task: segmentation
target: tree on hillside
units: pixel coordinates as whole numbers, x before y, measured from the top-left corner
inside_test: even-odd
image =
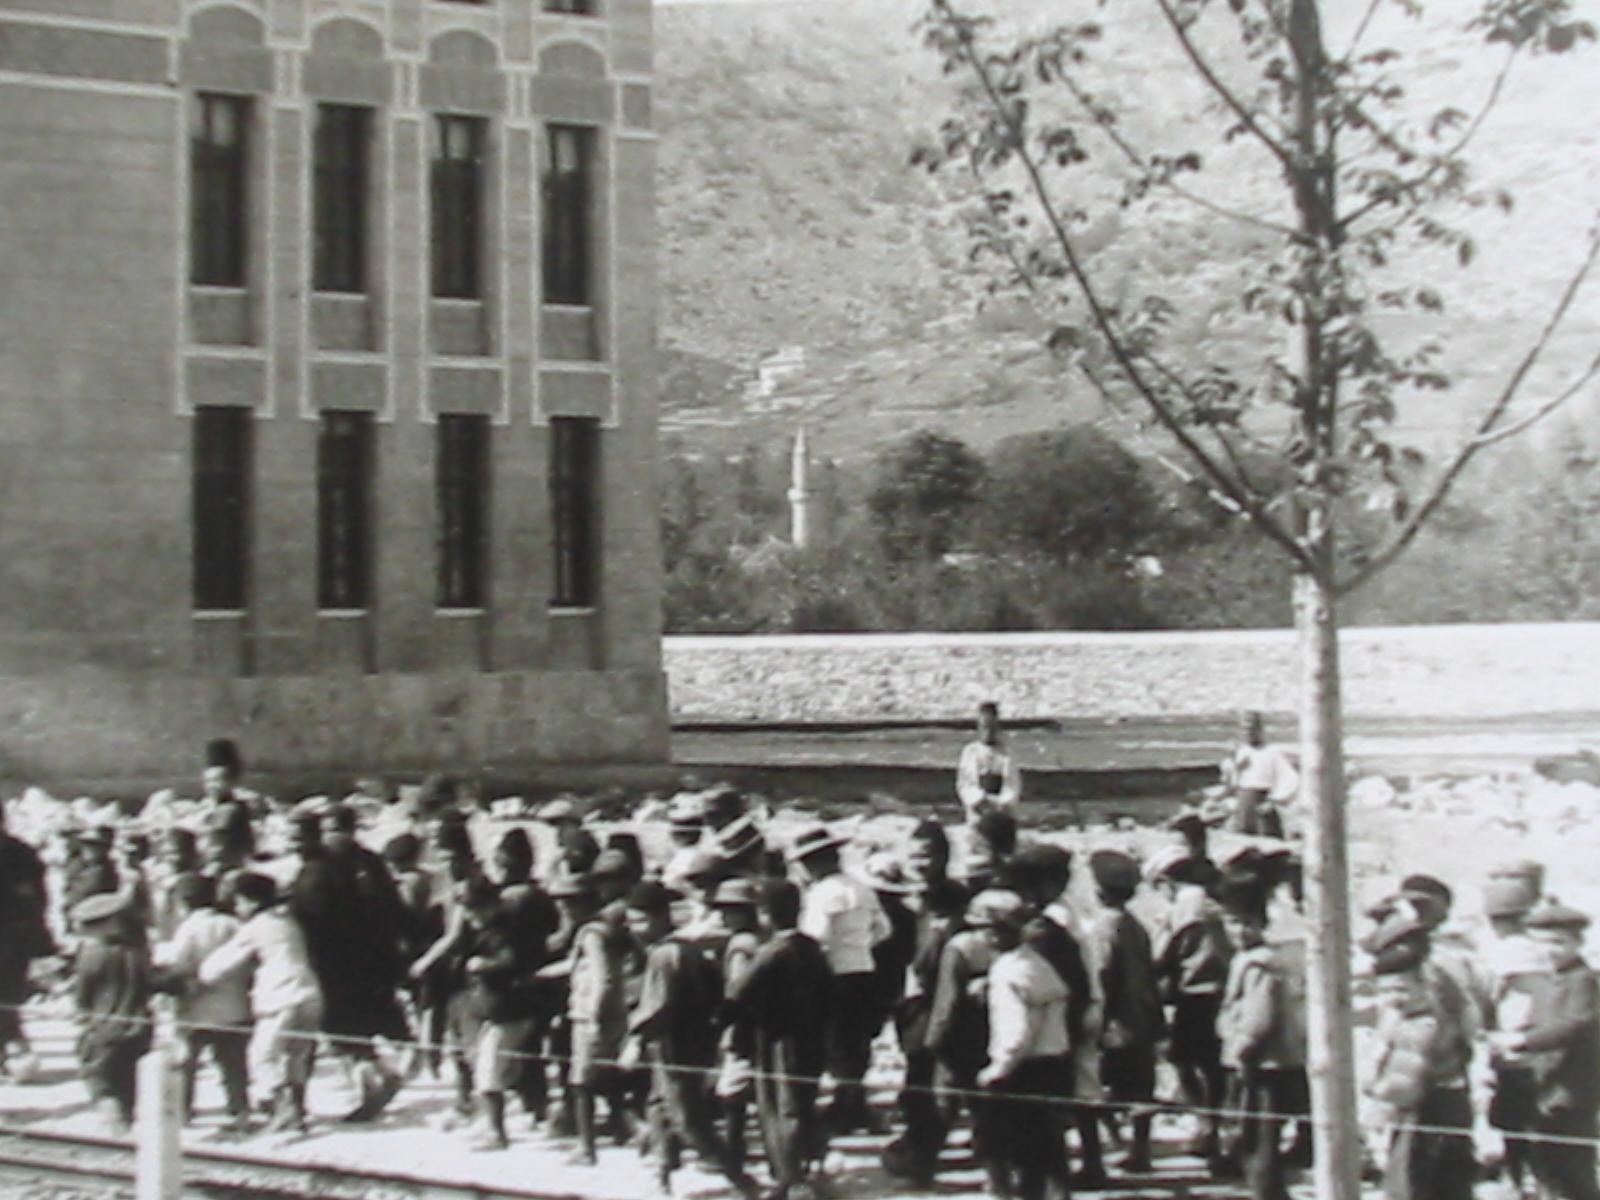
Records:
[[[1126,554],[1140,552],[1159,524],[1159,500],[1139,460],[1115,440],[1091,426],[1081,425],[1060,430],[1017,435],[1001,441],[990,455],[990,480],[983,497],[989,542],[1063,563],[1076,559],[1097,558],[1112,550]]]
[[[1478,398],[1467,437],[1432,469],[1397,433],[1397,418],[1419,395],[1449,391],[1442,268],[1471,265],[1476,248],[1464,225],[1474,209],[1511,211],[1512,197],[1477,184],[1467,152],[1520,61],[1571,50],[1595,35],[1567,0],[1475,0],[1465,27],[1504,53],[1504,66],[1480,96],[1420,114],[1411,98],[1418,63],[1376,38],[1389,9],[1420,17],[1426,0],[1370,0],[1351,7],[1353,26],[1330,37],[1321,0],[1147,0],[1106,19],[1159,25],[1208,104],[1180,127],[1189,145],[1140,145],[1126,118],[1152,91],[1102,88],[1093,55],[1106,30],[1087,20],[1017,35],[968,7],[986,0],[930,0],[922,31],[962,90],[937,139],[913,156],[931,169],[955,168],[977,191],[973,252],[1037,301],[1054,327],[1049,343],[1117,409],[1171,436],[1184,469],[1281,552],[1292,570],[1302,660],[1301,743],[1309,822],[1307,878],[1311,911],[1311,1074],[1318,1121],[1318,1195],[1324,1200],[1357,1200],[1359,1154],[1349,1010],[1350,932],[1336,605],[1401,555],[1478,454],[1555,411],[1600,373],[1600,357],[1534,394],[1542,358],[1600,257],[1600,240],[1573,247],[1574,270],[1502,384]],[[1251,248],[1213,277],[1219,336],[1174,343],[1174,278],[1104,278],[1078,240],[1100,206],[1123,207],[1160,222],[1202,212],[1207,225],[1247,230]],[[1207,176],[1208,162],[1253,154],[1270,198],[1245,208],[1229,178]],[[1386,516],[1381,542],[1352,545],[1339,517],[1355,502]],[[1249,451],[1283,464],[1288,486],[1274,486],[1248,469]]]
[[[986,474],[984,461],[961,440],[921,429],[885,450],[880,457],[867,503],[884,546],[891,556],[900,559],[937,559],[950,551],[962,526],[978,499]]]

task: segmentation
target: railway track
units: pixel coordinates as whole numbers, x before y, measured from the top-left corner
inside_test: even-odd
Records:
[[[184,1149],[183,1196],[209,1196],[224,1200],[458,1200],[584,1200],[578,1194],[434,1179],[411,1174],[345,1165],[288,1162],[265,1155],[188,1146]],[[28,1178],[39,1183],[79,1183],[92,1190],[129,1190],[135,1179],[134,1144],[124,1139],[63,1133],[0,1124],[0,1174]]]

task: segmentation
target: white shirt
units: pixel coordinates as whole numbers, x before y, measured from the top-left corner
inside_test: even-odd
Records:
[[[1269,800],[1280,802],[1292,801],[1299,790],[1299,774],[1285,752],[1276,747],[1240,745],[1223,765],[1223,779],[1239,790],[1258,790],[1264,792]]]
[[[321,999],[321,991],[309,962],[303,934],[295,919],[281,909],[270,909],[257,913],[242,925],[228,941],[209,954],[199,966],[199,979],[202,984],[216,983],[225,974],[249,965],[254,967],[251,995],[252,1008],[257,1017],[278,1013],[306,1002]]]
[[[998,956],[988,975],[989,1065],[1002,1078],[1008,1076],[1025,1060],[1041,1057],[1066,1055],[1069,1049],[1066,1029],[1067,987],[1053,967],[1026,943]]]
[[[964,746],[958,765],[957,792],[970,821],[975,817],[978,806],[983,802],[999,808],[1011,808],[1020,801],[1022,792],[1020,772],[1014,759],[1003,747],[976,740]],[[1001,790],[992,796],[984,790],[982,779],[987,774],[1000,775],[1002,780]]]
[[[845,875],[836,873],[815,882],[806,889],[797,929],[821,944],[835,976],[870,973],[874,966],[872,952],[874,946],[889,936],[891,927],[876,894],[864,884]]]
[[[251,1015],[249,974],[242,969],[224,973],[208,984],[200,984],[198,976],[201,965],[213,951],[229,942],[240,926],[233,916],[211,909],[199,909],[188,914],[178,925],[171,939],[157,946],[154,953],[155,962],[185,976],[189,985],[179,997],[177,1007],[178,1021],[205,1026],[227,1026],[248,1023]]]

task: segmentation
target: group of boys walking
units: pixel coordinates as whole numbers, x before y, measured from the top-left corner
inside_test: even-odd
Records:
[[[1006,788],[1004,773],[983,771],[958,875],[945,828],[923,820],[902,846],[856,858],[846,838],[814,823],[775,845],[732,788],[680,799],[670,807],[671,856],[650,862],[626,823],[601,835],[564,799],[542,808],[540,837],[514,826],[496,837],[447,780],[433,780],[403,820],[382,809],[383,855],[358,843],[359,801],[280,812],[239,786],[237,754],[221,747],[201,805],[202,837],[176,826],[157,847],[100,828],[81,832],[63,874],[84,1080],[115,1122],[132,1118],[134,1065],[150,1044],[153,995],[172,994],[190,1090],[204,1058],[216,1064],[232,1131],[255,1129],[254,1087],[273,1131],[305,1128],[307,1084],[319,1046],[343,1059],[357,1101],[341,1120],[371,1121],[417,1071],[448,1071],[479,1146],[510,1146],[511,1099],[545,1132],[573,1139],[575,1163],[595,1164],[603,1136],[643,1146],[664,1189],[687,1149],[746,1196],[797,1197],[812,1182],[833,1137],[891,1130],[866,1095],[876,1042],[892,1029],[904,1066],[884,1168],[912,1188],[930,1188],[951,1160],[952,1131],[965,1122],[992,1195],[1034,1200],[1102,1187],[1112,1178],[1104,1140],[1123,1143],[1117,1174],[1133,1181],[1151,1172],[1158,1069],[1165,1055],[1194,1119],[1194,1145],[1217,1179],[1239,1179],[1258,1200],[1285,1200],[1290,1168],[1309,1159],[1302,953],[1276,924],[1298,905],[1297,864],[1270,842],[1212,861],[1205,820],[1191,811],[1171,823],[1172,842],[1146,859],[1103,847],[1079,859],[1059,844],[1021,841],[1011,807],[983,802]],[[1499,1129],[1507,1172],[1552,1197],[1594,1198],[1596,1110],[1600,1108],[1600,1017],[1595,980],[1580,956],[1585,917],[1543,896],[1541,874],[1525,864],[1496,876],[1484,898],[1495,942],[1480,955],[1447,925],[1452,895],[1441,881],[1414,875],[1374,911],[1364,946],[1377,987],[1376,1067],[1366,1086],[1382,1117],[1375,1141],[1388,1197],[1469,1197],[1480,1168],[1473,1134]],[[30,847],[4,836],[0,926],[25,932],[34,957],[53,949],[43,919],[44,875]],[[275,815],[288,830],[282,853],[262,858],[255,839]],[[750,1134],[758,1135],[766,1182],[755,1182]],[[4,1028],[15,1059],[23,1032]]]

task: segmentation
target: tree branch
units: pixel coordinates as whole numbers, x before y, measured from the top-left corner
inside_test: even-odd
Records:
[[[1335,586],[1336,595],[1348,595],[1383,569],[1405,549],[1444,500],[1465,468],[1481,451],[1499,439],[1498,434],[1515,428],[1499,424],[1566,316],[1572,304],[1600,257],[1600,231],[1591,232],[1588,250],[1533,344],[1520,360],[1503,389],[1482,415],[1472,436],[1465,441],[1435,483],[1427,497],[1384,548],[1367,561],[1355,574]],[[1576,383],[1557,397],[1564,404],[1600,367],[1599,357]],[[1547,404],[1533,413],[1529,425],[1560,405]]]
[[[1217,216],[1254,227],[1281,237],[1296,239],[1299,235],[1292,227],[1248,213],[1237,211],[1215,202],[1167,177],[1158,181],[1181,198]],[[1062,79],[1074,99],[1102,133],[1134,166],[1142,171],[1149,171],[1146,159],[1112,124],[1100,118],[1090,97],[1080,89],[1067,73],[1063,72]]]
[[[1342,65],[1348,65],[1353,58],[1384,0],[1370,0],[1369,4],[1354,31],[1350,42],[1340,60]]]
[[[1257,119],[1226,84],[1219,78],[1194,44],[1186,28],[1172,7],[1171,0],[1156,0],[1157,4],[1195,70],[1249,132],[1268,149],[1286,170],[1292,169],[1292,159],[1287,148],[1265,130]]]
[[[1518,434],[1547,417],[1573,398],[1600,374],[1600,354],[1597,354],[1586,369],[1569,387],[1510,424],[1499,427],[1493,432],[1475,439],[1480,449],[1507,439]]]
[[[1090,279],[1062,219],[1051,199],[1040,168],[1028,149],[1026,131],[1013,106],[1004,100],[975,48],[969,26],[963,25],[959,46],[996,115],[1003,122],[1015,152],[1053,236],[1090,311],[1094,324],[1106,341],[1119,366],[1159,422],[1221,490],[1244,509],[1254,524],[1308,570],[1313,566],[1307,550],[1253,498],[1242,492],[1185,427],[1145,378],[1128,346],[1124,344]],[[962,21],[949,0],[934,0],[936,6],[957,22]],[[1165,7],[1169,0],[1157,0]]]

